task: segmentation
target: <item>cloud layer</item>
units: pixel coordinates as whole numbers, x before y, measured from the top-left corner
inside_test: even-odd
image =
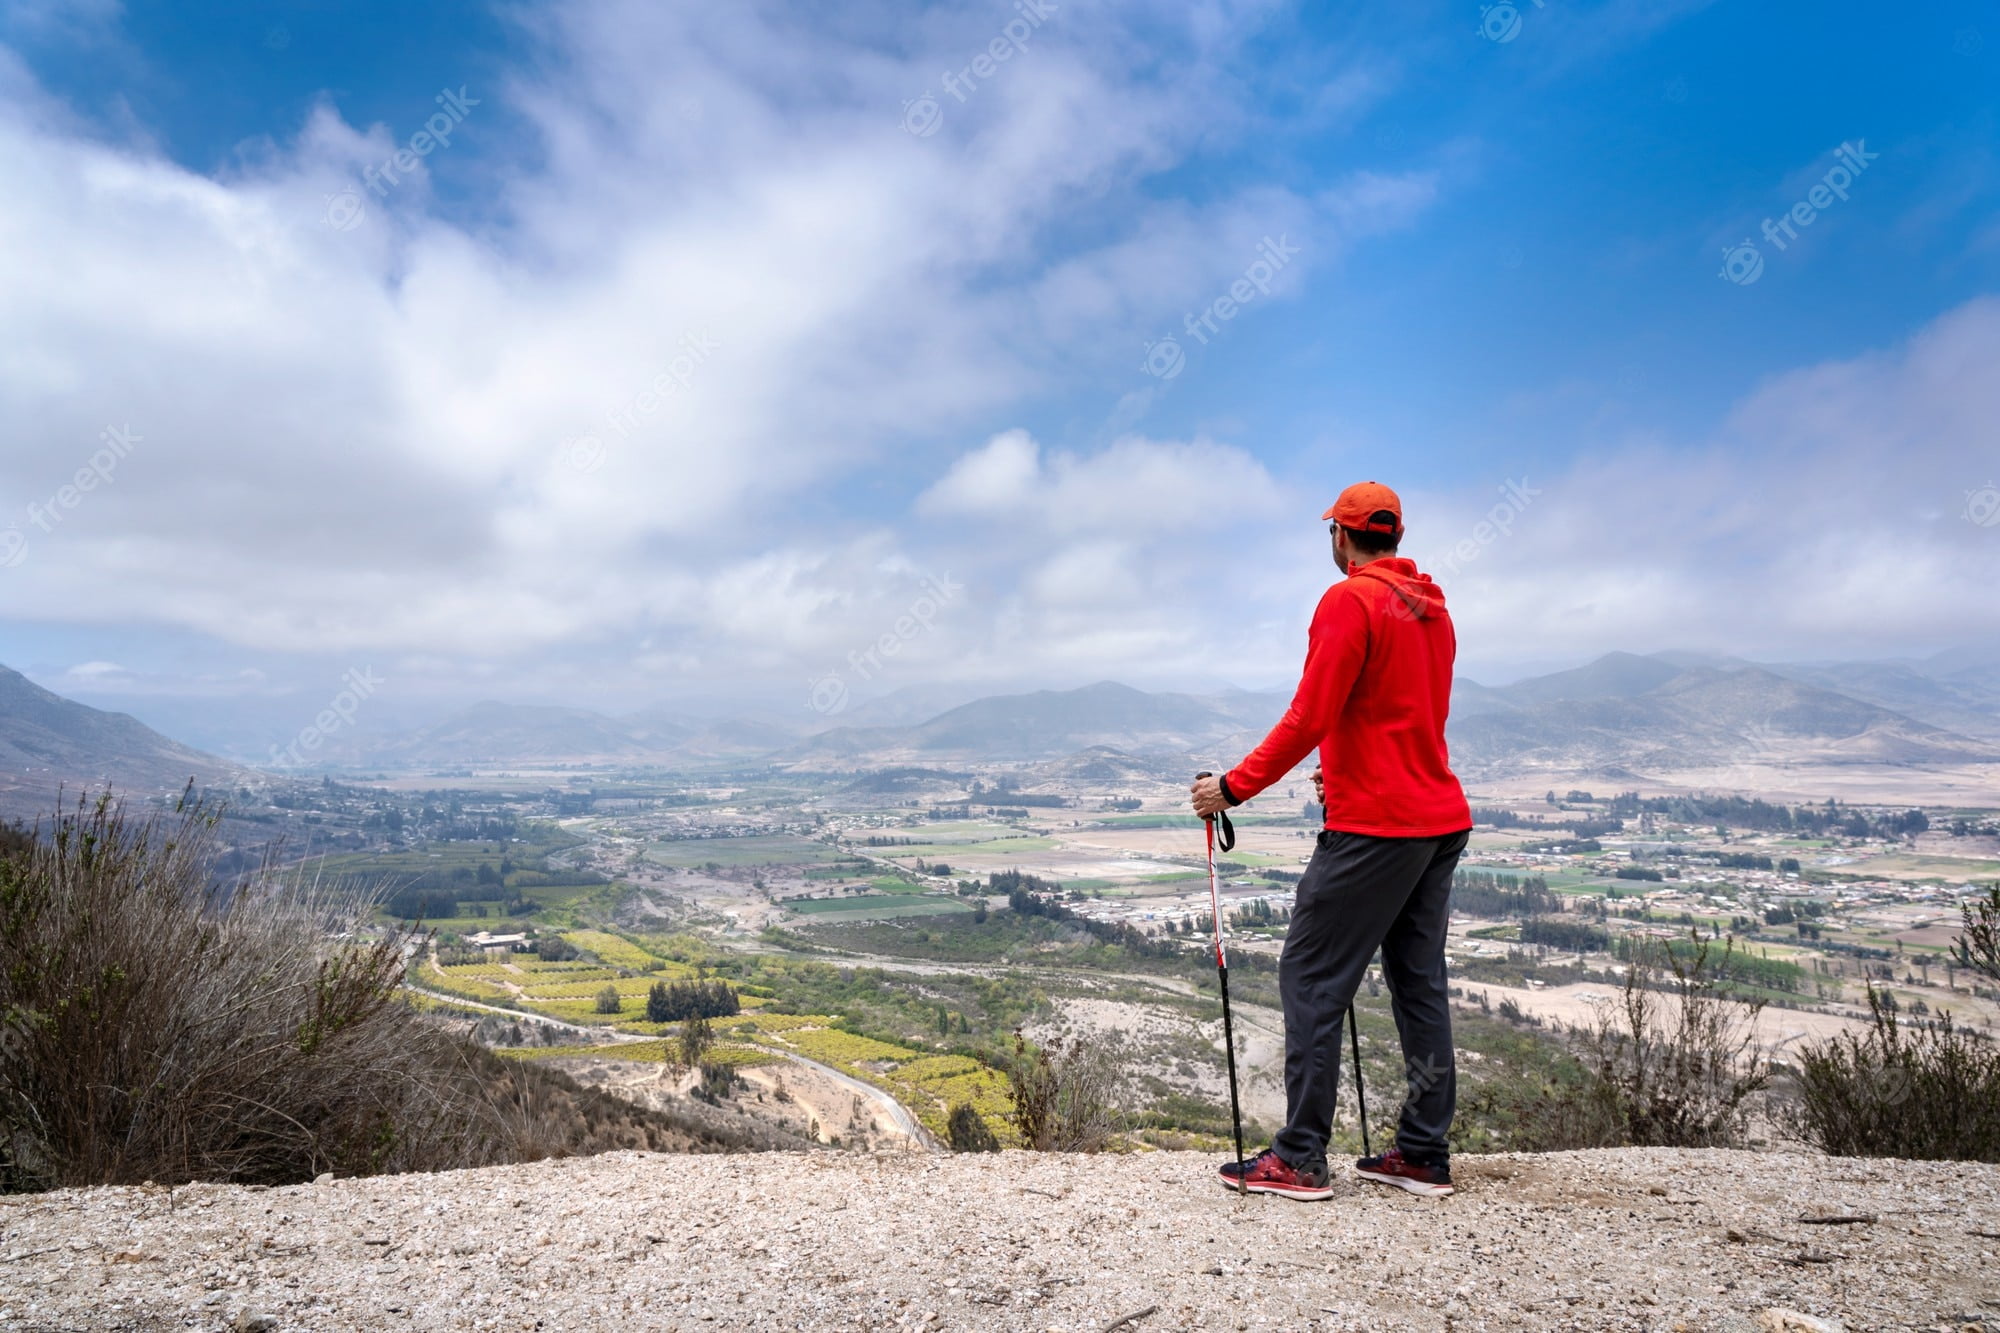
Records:
[[[960,586],[880,682],[1277,681],[1294,669],[1311,600],[1331,575],[1319,513],[1361,451],[1278,452],[1220,429],[1176,439],[1142,434],[1144,344],[1229,291],[1272,236],[1299,248],[1264,300],[1292,301],[1357,245],[1420,221],[1450,188],[1431,170],[1352,172],[1327,188],[1257,179],[1193,190],[1162,186],[1176,170],[1264,131],[1251,87],[1232,72],[1267,5],[1063,6],[1015,39],[1012,9],[726,6],[678,13],[630,0],[581,0],[530,19],[540,59],[487,87],[440,68],[434,124],[354,126],[328,101],[210,176],[77,120],[0,48],[0,171],[14,184],[0,243],[0,617],[188,632],[267,657],[375,662],[389,677],[458,690],[632,702],[667,683],[796,688],[882,638],[943,578]],[[1412,555],[1440,564],[1472,662],[1545,662],[1621,646],[1844,653],[1995,632],[2000,530],[1966,520],[1958,499],[1991,479],[2000,312],[1982,302],[1949,314],[1906,346],[1772,379],[1707,440],[1581,439],[1505,535],[1475,536],[1516,469],[1411,492]],[[1358,62],[1333,85],[1345,110],[1381,94],[1391,75]],[[1015,43],[986,76],[971,62],[1001,37]],[[1078,400],[1099,405],[1082,424],[1050,425]],[[1361,463],[1393,483],[1404,459]],[[127,678],[96,660],[77,680]],[[113,426],[130,442],[99,468]]]

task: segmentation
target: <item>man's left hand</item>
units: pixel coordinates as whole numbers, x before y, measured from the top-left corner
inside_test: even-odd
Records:
[[[1221,781],[1218,776],[1207,776],[1195,780],[1190,788],[1194,813],[1203,818],[1207,818],[1226,809],[1229,804],[1223,795]]]

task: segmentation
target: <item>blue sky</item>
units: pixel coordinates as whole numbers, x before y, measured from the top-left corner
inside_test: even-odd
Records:
[[[491,696],[626,707],[722,694],[799,704],[808,681],[844,671],[858,696],[935,679],[973,690],[1121,678],[1156,687],[1283,683],[1327,567],[1318,513],[1345,481],[1374,476],[1405,492],[1415,555],[1452,596],[1467,674],[1493,680],[1618,649],[1698,648],[1768,657],[1891,657],[1995,638],[2000,531],[1973,516],[2000,463],[1992,442],[2000,233],[1994,153],[2000,22],[1986,6],[1636,4],[1170,5],[901,5],[680,7],[586,0],[523,6],[0,4],[0,151],[19,187],[0,270],[0,530],[1,661],[64,693],[141,712],[248,698],[284,717],[365,661],[388,677],[384,712]],[[947,571],[967,590],[865,680],[851,664]],[[1878,155],[1782,250],[1761,232],[1824,181],[1844,143]],[[1187,324],[1257,266],[1267,237],[1291,256],[1201,344]],[[461,86],[475,100],[391,187],[367,182]],[[140,438],[93,493],[47,508],[113,423]],[[1537,496],[1508,533],[1466,542],[1507,481]],[[1886,500],[1899,529],[1890,560],[1853,549]],[[1762,265],[1749,284],[1722,277],[1723,251],[1749,237]],[[691,345],[710,348],[645,407],[647,387]]]

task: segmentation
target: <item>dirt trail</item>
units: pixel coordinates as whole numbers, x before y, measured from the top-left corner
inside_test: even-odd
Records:
[[[625,1152],[518,1166],[266,1189],[220,1186],[65,1191],[0,1200],[0,1326],[19,1333],[250,1328],[338,1333],[447,1329],[800,1329],[1102,1330],[1122,1319],[1126,1329],[1591,1330],[1727,1333],[1826,1327],[1776,1315],[1787,1310],[1850,1330],[2000,1328],[2000,1166],[1632,1149],[1589,1153],[1460,1157],[1456,1196],[1426,1200],[1342,1175],[1334,1199],[1310,1204],[1222,1191],[1211,1156],[1162,1152],[1111,1159],[1032,1154],[796,1153],[690,1156]],[[1836,1214],[1868,1219],[1827,1226],[1800,1220]]]

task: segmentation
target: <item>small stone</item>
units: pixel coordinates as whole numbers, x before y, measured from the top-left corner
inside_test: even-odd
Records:
[[[1757,1318],[1757,1327],[1767,1333],[1845,1333],[1843,1325],[1789,1309],[1773,1307],[1761,1312]]]
[[[267,1333],[277,1327],[279,1321],[271,1315],[246,1310],[239,1314],[232,1324],[233,1333]]]

